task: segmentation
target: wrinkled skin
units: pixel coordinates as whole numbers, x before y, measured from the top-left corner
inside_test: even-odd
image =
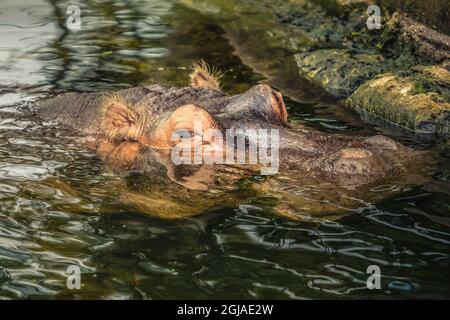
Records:
[[[422,152],[415,151],[385,136],[359,137],[327,134],[302,128],[291,127],[288,122],[287,113],[281,94],[266,85],[257,85],[241,95],[229,96],[218,89],[218,85],[199,72],[192,77],[191,87],[176,88],[159,85],[132,88],[112,93],[65,94],[41,102],[36,111],[41,118],[55,121],[95,138],[95,147],[100,158],[116,173],[137,172],[150,172],[155,176],[174,182],[188,190],[205,191],[217,186],[217,181],[221,181],[220,188],[227,189],[241,178],[254,174],[261,165],[191,165],[176,166],[171,162],[170,151],[177,143],[172,136],[174,132],[181,130],[191,133],[193,140],[197,133],[193,124],[194,120],[201,121],[203,130],[212,128],[222,131],[231,128],[261,128],[268,129],[275,128],[280,130],[280,172],[298,176],[306,181],[317,180],[331,184],[332,190],[345,189],[362,190],[361,186],[369,187],[392,181],[409,180],[411,171],[417,173],[425,167],[426,158]],[[131,190],[129,182],[127,186],[127,199],[142,208],[146,201],[141,192],[146,188],[137,188],[134,182]],[[176,217],[198,213],[203,210],[189,210],[185,207],[176,209],[172,204],[163,210],[180,213]],[[310,208],[310,212],[334,211],[328,207],[318,206]],[[213,139],[204,136],[201,144],[216,147]],[[265,183],[255,189],[270,193],[270,187]],[[218,202],[213,201],[204,206],[209,207]],[[295,218],[287,209],[285,215]],[[182,143],[191,143],[190,139],[184,139]],[[147,211],[159,211],[153,207]],[[155,193],[148,189],[147,195]],[[178,188],[176,193],[183,193]],[[193,197],[192,193],[185,198]]]

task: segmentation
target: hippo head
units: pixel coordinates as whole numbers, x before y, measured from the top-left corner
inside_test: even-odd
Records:
[[[150,87],[147,95],[136,101],[128,97],[115,94],[107,97],[102,109],[101,124],[102,132],[112,141],[133,141],[154,149],[171,149],[176,146],[186,147],[200,142],[220,151],[223,144],[218,144],[216,139],[219,133],[223,135],[226,129],[248,127],[260,127],[287,126],[287,111],[281,94],[267,85],[256,85],[243,94],[232,96],[227,96],[214,89],[202,87],[201,88],[189,87],[179,89],[167,88],[167,92],[156,92]],[[174,101],[178,95],[183,97],[180,102]]]

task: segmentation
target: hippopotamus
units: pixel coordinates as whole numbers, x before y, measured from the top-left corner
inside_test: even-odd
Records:
[[[200,191],[207,191],[212,180],[211,170],[193,162],[191,178],[175,179],[177,170],[180,166],[170,154],[176,148],[182,146],[184,151],[196,145],[200,145],[222,159],[224,154],[231,154],[240,138],[248,148],[255,138],[267,143],[274,142],[276,146],[265,155],[272,159],[277,152],[276,171],[267,170],[264,174],[282,173],[326,181],[336,188],[343,187],[355,190],[364,185],[373,186],[391,181],[398,181],[413,171],[418,173],[420,165],[424,163],[424,152],[414,150],[386,136],[378,135],[368,137],[325,133],[297,126],[289,122],[287,110],[281,93],[265,84],[257,84],[244,93],[231,96],[220,89],[220,75],[202,62],[194,65],[190,84],[185,87],[174,87],[163,85],[140,86],[112,92],[86,93],[67,93],[41,101],[37,105],[36,112],[40,118],[56,122],[93,138],[98,155],[117,172],[146,171],[155,161],[164,167],[169,179],[179,183],[184,188]],[[245,175],[267,167],[268,162],[263,163],[257,158],[252,162],[225,162],[217,164],[237,170],[232,176]],[[206,134],[207,130],[226,135],[225,130],[231,130],[235,134],[229,142],[220,144],[216,134]],[[276,130],[276,136],[265,135],[261,138],[251,134],[260,129],[265,130]],[[206,167],[210,168],[216,163],[208,163]],[[245,159],[249,158],[247,148]]]

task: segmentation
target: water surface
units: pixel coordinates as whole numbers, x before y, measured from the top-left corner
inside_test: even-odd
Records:
[[[36,100],[58,92],[111,90],[143,84],[162,83],[184,86],[188,81],[189,67],[193,61],[202,58],[225,71],[224,89],[234,94],[266,79],[243,63],[227,40],[225,32],[212,20],[180,5],[175,0],[119,1],[79,1],[83,19],[81,31],[68,30],[65,25],[66,7],[75,1],[3,0],[0,17],[0,298],[93,298],[97,299],[238,298],[450,298],[450,199],[448,185],[450,152],[443,148],[407,135],[396,135],[397,139],[416,147],[430,150],[444,158],[431,183],[413,187],[381,186],[371,191],[375,193],[384,188],[398,188],[395,195],[379,203],[362,202],[351,214],[334,221],[296,222],[275,215],[270,208],[270,197],[261,195],[231,206],[210,209],[203,215],[181,220],[165,220],[143,213],[120,201],[117,189],[120,178],[108,172],[93,152],[83,146],[73,133],[55,129],[53,125],[21,117],[21,113]],[[386,128],[370,126],[338,106],[335,101],[316,88],[301,85],[301,99],[287,98],[291,120],[330,133],[370,134],[380,131],[390,133]],[[66,286],[66,268],[75,264],[82,269],[82,290],[69,290]],[[367,267],[375,264],[382,268],[382,290],[367,290]],[[293,180],[287,184],[291,193],[301,193],[303,188]]]

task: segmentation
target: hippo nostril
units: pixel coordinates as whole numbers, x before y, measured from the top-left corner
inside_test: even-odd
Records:
[[[271,99],[271,104],[274,111],[280,121],[283,125],[287,125],[288,120],[288,116],[285,104],[282,97],[281,93],[278,92],[274,90],[272,90]]]
[[[267,85],[257,85],[258,89],[267,97],[267,94],[270,98],[270,102],[271,110],[273,114],[281,124],[286,125],[287,125],[288,119],[288,115],[284,101],[282,95],[277,91]]]

